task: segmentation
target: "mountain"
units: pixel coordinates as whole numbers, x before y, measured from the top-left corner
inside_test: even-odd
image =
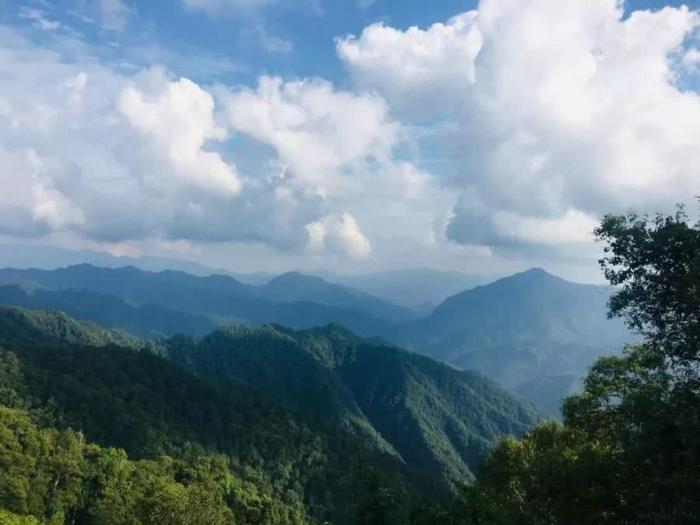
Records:
[[[443,271],[427,268],[386,271],[362,274],[341,274],[330,272],[316,272],[320,276],[331,282],[345,285],[402,306],[416,310],[421,313],[428,313],[438,304],[447,298],[464,290],[491,281],[493,277],[452,271]]]
[[[476,466],[499,436],[522,433],[542,416],[536,408],[476,373],[462,371],[378,341],[363,339],[336,325],[300,332],[277,326],[222,328],[200,339],[180,335],[147,347],[150,351],[133,351],[139,345],[128,339],[129,349],[116,346],[111,332],[87,323],[79,323],[58,312],[31,312],[16,308],[0,308],[0,345],[14,350],[25,372],[24,389],[32,390],[38,401],[50,399],[63,421],[103,446],[121,446],[136,457],[163,452],[175,453],[188,441],[231,455],[233,460],[256,467],[282,487],[292,482],[302,485],[301,496],[308,506],[320,487],[333,491],[348,490],[338,484],[349,475],[358,450],[387,477],[391,486],[437,500],[453,492],[459,483],[471,478]],[[307,461],[319,455],[306,469],[277,471],[286,455],[289,461]],[[55,328],[68,323],[72,328],[68,331]]]
[[[53,309],[63,311],[77,319],[95,322],[105,327],[125,330],[137,336],[154,339],[171,336],[180,333],[203,335],[215,329],[217,325],[206,317],[173,310],[152,304],[140,306],[132,306],[117,297],[83,290],[65,290],[27,289],[14,285],[0,286],[0,304],[20,306],[33,309]]]
[[[416,312],[410,310],[382,300],[376,297],[349,287],[330,283],[321,278],[302,274],[298,272],[289,272],[273,278],[264,285],[257,288],[258,296],[271,301],[297,302],[302,301],[311,302],[327,306],[347,309],[366,313],[375,318],[398,322],[418,318]]]
[[[117,268],[127,266],[134,266],[147,271],[175,270],[203,276],[215,274],[228,274],[225,270],[215,269],[193,261],[161,257],[149,256],[134,257],[124,256],[116,256],[106,252],[91,250],[74,250],[50,246],[36,246],[20,244],[8,244],[2,243],[0,247],[0,267],[23,268],[33,268],[51,270],[67,266],[82,264],[89,264],[102,267]],[[259,276],[252,274],[251,279]]]
[[[534,401],[541,402],[549,398],[550,409],[556,408],[560,399],[575,386],[576,380],[584,375],[596,356],[620,351],[624,343],[632,338],[621,322],[607,319],[607,301],[611,290],[605,287],[572,283],[549,274],[541,269],[533,269],[451,296],[425,318],[405,326],[399,339],[423,353],[461,368],[476,369],[507,387]]]
[[[78,265],[51,271],[0,269],[0,283],[16,288],[0,287],[0,303],[22,305],[35,308],[59,308],[79,318],[153,338],[176,334],[204,335],[217,326],[241,323],[256,325],[272,323],[296,329],[305,329],[337,323],[362,336],[378,336],[461,369],[475,369],[509,389],[547,409],[552,414],[558,414],[560,400],[578,387],[578,381],[598,355],[619,351],[632,338],[621,322],[606,319],[609,288],[571,283],[539,269],[534,269],[452,295],[423,318],[414,319],[415,313],[362,292],[315,277],[294,273],[283,274],[260,286],[251,286],[225,275],[197,276],[175,271],[148,272],[132,267],[114,269]]]
[[[103,328],[93,323],[76,320],[62,312],[52,311],[28,310],[16,307],[0,306],[0,343],[15,345],[32,345],[36,344],[53,345],[58,344],[88,346],[102,346],[113,345],[125,348],[141,348],[145,346],[143,342],[127,333]]]
[[[381,472],[383,489],[408,500],[419,495],[397,455],[372,448],[345,431],[324,426],[271,401],[260,391],[239,383],[219,383],[197,376],[149,350],[155,348],[131,338],[124,341],[131,347],[115,346],[123,341],[113,333],[89,323],[76,322],[59,312],[31,312],[16,308],[0,308],[0,405],[26,411],[33,421],[63,430],[74,429],[99,446],[123,448],[131,458],[161,462],[164,453],[178,461],[195,463],[188,474],[180,475],[180,480],[195,479],[207,470],[207,461],[197,463],[203,455],[224,455],[225,461],[215,459],[218,465],[252,486],[259,496],[248,501],[241,487],[227,498],[238,516],[237,523],[352,523],[362,488],[361,467]],[[0,501],[17,493],[0,490]],[[78,466],[67,465],[67,475],[73,476]],[[88,494],[105,483],[98,479]],[[12,429],[4,427],[0,442]],[[62,466],[53,463],[59,479]],[[5,466],[6,453],[0,457],[0,465]]]
[[[411,475],[423,488],[439,494],[452,491],[458,482],[469,479],[495,439],[505,434],[521,434],[542,415],[533,406],[506,392],[478,373],[460,371],[427,358],[381,342],[363,339],[336,325],[305,331],[295,331],[277,326],[257,328],[238,327],[221,329],[201,339],[179,336],[166,343],[166,353],[173,361],[202,376],[249,385],[260,390],[274,400],[322,421],[335,428],[345,428],[376,448],[396,453],[406,465]]]
[[[247,285],[227,275],[198,276],[176,271],[147,272],[134,267],[104,268],[83,264],[54,270],[22,269],[0,269],[0,284],[19,285],[31,289],[43,288],[54,291],[90,292],[116,297],[130,305],[140,307],[152,305],[206,318],[219,325],[241,322],[257,325],[272,322],[295,328],[307,328],[337,322],[363,335],[384,335],[390,333],[393,323],[390,319],[377,317],[372,314],[406,318],[411,315],[406,310],[360,293],[355,293],[338,286],[302,277],[284,278],[277,282],[259,287]],[[106,324],[126,329],[131,328],[105,316]],[[329,304],[313,302],[314,297]],[[364,311],[365,306],[370,309],[371,313]],[[276,298],[275,290],[282,296]],[[296,285],[290,285],[290,281],[296,281]],[[187,332],[185,324],[181,331]]]

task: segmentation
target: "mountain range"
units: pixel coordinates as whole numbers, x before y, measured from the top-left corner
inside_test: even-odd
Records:
[[[357,461],[381,472],[386,486],[407,498],[420,496],[436,502],[454,492],[459,484],[469,479],[495,439],[505,435],[521,434],[543,416],[536,408],[477,373],[462,371],[376,340],[363,339],[336,325],[301,332],[277,326],[221,328],[201,338],[182,335],[150,343],[122,333],[72,319],[64,314],[0,306],[0,402],[20,406],[43,421],[85,432],[86,438],[104,446],[122,447],[133,457],[150,457],[163,453],[181,455],[195,447],[229,456],[235,472],[291,506],[298,506],[320,521],[333,517],[339,523],[352,521],[348,516],[352,512]]]
[[[546,408],[552,413],[558,412],[560,399],[577,388],[577,382],[586,372],[597,356],[620,352],[625,343],[632,340],[632,336],[621,321],[607,319],[607,304],[611,291],[608,287],[571,283],[536,268],[451,296],[426,317],[403,327],[398,339],[409,347],[460,368],[476,369],[510,389]]]
[[[242,323],[253,325],[272,323],[296,329],[307,329],[335,322],[362,336],[383,338],[461,369],[475,369],[556,415],[562,397],[577,388],[577,384],[597,355],[617,352],[633,338],[620,322],[608,320],[606,304],[611,291],[608,287],[571,283],[537,268],[466,290],[451,296],[425,315],[345,285],[334,284],[318,277],[292,272],[275,277],[258,286],[243,283],[228,275],[197,276],[177,271],[148,272],[134,267],[102,268],[89,265],[77,265],[54,270],[18,269],[0,270],[0,303],[36,308],[56,308],[82,319],[93,321],[111,328],[120,328],[146,338],[170,337],[178,333],[201,336],[220,326]]]
[[[150,272],[159,272],[165,270],[175,270],[199,276],[218,275],[228,275],[245,284],[256,286],[264,285],[278,275],[265,271],[241,272],[211,267],[194,261],[154,256],[116,256],[106,252],[91,250],[77,250],[48,246],[16,244],[0,244],[0,268],[9,268],[54,270],[62,267],[86,264],[107,268],[119,268],[131,266]],[[319,277],[331,283],[353,288],[396,304],[425,313],[448,297],[468,288],[489,282],[492,277],[455,271],[445,271],[428,268],[415,268],[353,274],[325,271],[309,271],[306,275]]]

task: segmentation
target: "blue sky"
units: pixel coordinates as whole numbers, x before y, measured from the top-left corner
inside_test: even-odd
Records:
[[[361,0],[101,0],[29,1],[0,0],[0,161],[4,168],[0,183],[13,189],[0,198],[0,240],[107,250],[114,253],[177,256],[237,270],[335,269],[357,271],[424,266],[501,274],[536,264],[582,280],[598,280],[591,230],[604,212],[665,211],[698,193],[700,122],[700,23],[699,4],[657,0],[530,0],[439,1]]]

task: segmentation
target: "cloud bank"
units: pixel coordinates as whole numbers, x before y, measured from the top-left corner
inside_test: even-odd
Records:
[[[93,242],[244,243],[311,257],[327,254],[359,260],[415,252],[422,261],[455,254],[455,246],[500,257],[590,256],[592,230],[602,213],[666,209],[699,193],[700,177],[700,97],[692,79],[698,70],[700,14],[683,6],[627,13],[617,0],[482,0],[477,8],[423,28],[398,29],[381,22],[335,41],[337,54],[349,77],[343,88],[321,77],[301,78],[261,75],[253,85],[207,85],[159,66],[136,72],[96,57],[84,43],[71,41],[47,48],[17,29],[0,26],[0,228],[1,234],[34,238],[62,231]],[[212,13],[263,6],[268,1],[184,0],[186,8]],[[104,2],[106,31],[123,30],[128,17],[137,16],[120,2]],[[39,12],[22,11],[38,32],[62,32]]]
[[[624,13],[622,4],[614,0],[540,0],[524,3],[512,0],[482,0],[477,10],[459,15],[446,23],[400,31],[378,23],[365,29],[359,37],[347,37],[337,42],[338,53],[357,86],[381,94],[398,114],[409,120],[429,116],[454,120],[454,171],[445,182],[460,193],[447,230],[448,237],[459,243],[475,243],[493,247],[516,246],[533,243],[556,245],[588,240],[594,221],[603,213],[634,207],[641,209],[666,209],[672,203],[690,200],[699,190],[700,96],[679,86],[679,82],[693,62],[693,50],[685,51],[683,44],[698,31],[699,14],[684,7]]]

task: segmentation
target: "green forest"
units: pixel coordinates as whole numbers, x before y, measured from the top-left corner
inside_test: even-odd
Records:
[[[559,421],[476,373],[461,371],[378,340],[361,338],[336,325],[300,331],[277,326],[221,328],[205,336],[177,336],[153,342],[74,319],[63,313],[1,307],[0,317],[0,524],[314,524],[421,525],[694,524],[700,517],[700,229],[681,210],[673,216],[642,217],[634,215],[605,217],[595,232],[605,251],[600,266],[615,291],[609,302],[609,316],[622,318],[642,339],[619,355],[599,357],[586,376],[582,391],[565,399]]]

